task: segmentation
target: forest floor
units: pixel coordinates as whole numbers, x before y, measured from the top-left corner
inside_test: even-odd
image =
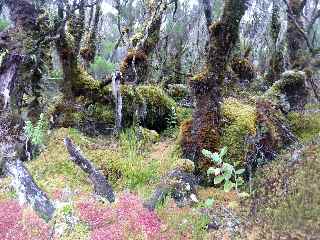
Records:
[[[239,195],[235,190],[227,193],[218,188],[208,187],[198,187],[198,202],[188,206],[178,207],[170,197],[157,207],[154,213],[150,212],[143,207],[144,200],[148,199],[163,177],[173,168],[180,158],[176,143],[177,138],[175,133],[165,137],[152,135],[139,140],[132,129],[127,130],[117,138],[109,137],[87,137],[77,130],[63,128],[54,130],[48,134],[46,146],[37,158],[27,163],[27,167],[36,182],[53,200],[57,209],[53,220],[47,223],[40,219],[27,207],[22,208],[14,202],[16,197],[9,178],[0,178],[0,239],[6,240],[11,239],[57,239],[61,240],[82,239],[210,239],[320,239],[320,214],[319,210],[320,198],[319,186],[320,182],[318,175],[320,171],[320,149],[319,128],[304,120],[304,126],[299,128],[298,134],[302,140],[302,144],[284,150],[275,161],[258,170],[253,182],[253,190],[249,192],[249,187],[245,186],[241,191],[248,194]],[[71,162],[63,141],[68,136],[73,140],[87,158],[108,177],[116,193],[117,201],[111,205],[94,195],[92,186],[86,175]],[[318,114],[315,119],[319,121]]]

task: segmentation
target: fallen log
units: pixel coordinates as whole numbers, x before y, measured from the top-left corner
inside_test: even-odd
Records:
[[[37,185],[28,171],[25,167],[21,160],[7,160],[4,164],[5,173],[10,176],[11,176],[13,180],[12,183],[21,204],[25,204],[26,203],[32,206],[32,207],[37,213],[42,218],[47,221],[51,220],[55,212],[55,208],[53,204],[48,197]]]
[[[72,161],[77,165],[86,173],[89,175],[89,178],[94,186],[95,193],[100,196],[107,199],[110,203],[111,203],[115,201],[115,196],[112,187],[108,182],[105,176],[99,172],[89,160],[85,158],[78,147],[74,144],[70,138],[65,138],[64,142],[67,149],[70,155]]]

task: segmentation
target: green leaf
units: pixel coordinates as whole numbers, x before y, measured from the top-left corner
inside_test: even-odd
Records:
[[[207,170],[207,174],[209,175],[214,174],[216,176],[220,174],[221,172],[220,168],[215,168],[211,167]]]
[[[226,181],[224,184],[224,191],[226,192],[230,192],[231,191],[234,186],[235,188],[235,184],[234,183],[230,181]]]
[[[240,186],[244,184],[244,180],[241,178],[237,178],[236,182],[238,186]]]
[[[218,153],[213,153],[212,156],[213,163],[214,162],[217,164],[221,164],[222,160]]]
[[[240,169],[235,172],[236,175],[240,175],[244,173],[245,171],[245,169]]]
[[[221,159],[222,158],[223,158],[227,152],[227,149],[229,148],[225,147],[221,149],[219,154]]]
[[[224,176],[220,175],[218,177],[217,175],[214,179],[214,184],[216,184],[216,185],[221,183],[224,179]]]
[[[211,175],[215,173],[214,172],[215,168],[211,167],[207,170],[207,175]]]
[[[214,203],[215,202],[213,198],[208,198],[205,203],[205,206],[208,208],[212,208]]]
[[[232,176],[232,172],[228,171],[225,171],[223,174],[223,175],[225,179],[226,180],[230,180]]]
[[[228,163],[223,163],[222,170],[224,172],[231,172],[231,173],[235,171],[234,167],[230,164]]]
[[[213,153],[208,150],[204,149],[202,150],[202,154],[206,157],[211,159],[213,154],[211,154]]]
[[[245,192],[242,192],[237,195],[241,198],[245,198],[250,197],[250,194]]]

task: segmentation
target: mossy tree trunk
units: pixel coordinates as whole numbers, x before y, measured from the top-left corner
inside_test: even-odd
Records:
[[[305,0],[288,0],[288,24],[287,33],[288,49],[290,68],[296,68],[301,69],[302,65],[306,58],[306,54],[308,49],[307,42],[303,33],[304,31],[303,12],[306,2]]]
[[[170,2],[166,0],[160,1],[153,1],[148,5],[149,12],[149,16],[143,24],[145,26],[142,32],[135,34],[130,40],[133,47],[129,50],[127,55],[123,61],[121,67],[121,72],[123,76],[124,81],[138,84],[147,82],[148,72],[149,74],[149,68],[148,59],[153,52],[159,40],[160,30],[163,17],[168,6]]]
[[[87,44],[90,44],[89,54],[86,49],[81,49],[81,43],[85,34],[85,11],[87,0],[81,0],[78,5],[78,9],[72,9],[72,7],[61,2],[58,6],[58,15],[60,22],[65,22],[68,27],[64,26],[60,27],[59,37],[56,42],[56,46],[59,56],[63,71],[64,79],[62,88],[65,98],[71,98],[74,96],[79,95],[87,89],[81,89],[83,82],[87,77],[86,83],[90,84],[90,81],[94,81],[80,64],[79,61],[80,52],[86,63],[89,64],[94,58],[96,50],[96,35],[101,13],[100,8],[101,1],[97,1],[96,10],[97,14],[93,28],[89,31],[88,35],[90,36]]]
[[[196,77],[189,82],[192,90],[195,104],[195,108],[193,114],[193,121],[191,127],[191,131],[192,151],[185,149],[188,154],[196,163],[196,172],[205,175],[209,166],[209,163],[201,154],[202,149],[207,149],[212,151],[216,151],[219,144],[221,117],[221,106],[222,100],[221,91],[227,66],[230,60],[232,50],[239,38],[239,27],[241,19],[245,12],[246,8],[246,0],[224,0],[224,6],[223,13],[220,20],[212,24],[210,28],[209,43],[209,52],[207,62],[207,68],[204,74],[200,77]]]
[[[281,29],[281,25],[279,17],[279,7],[277,3],[273,2],[272,16],[271,20],[270,29],[270,35],[272,42],[271,56],[269,62],[269,67],[266,78],[269,84],[270,85],[271,85],[276,81],[280,79],[280,75],[285,71],[284,66],[284,58],[281,47],[279,47],[280,44],[278,43],[280,31]]]
[[[90,12],[90,18],[93,18],[93,24],[91,29],[91,21],[89,18],[89,27],[90,31],[87,34],[84,48],[82,49],[81,50],[81,54],[82,58],[84,61],[84,69],[88,69],[91,63],[93,63],[96,56],[97,48],[97,42],[99,26],[100,21],[102,13],[101,6],[101,4],[102,0],[100,0],[96,2],[94,18],[91,14],[93,14],[93,6],[91,9],[92,12]]]
[[[38,42],[41,32],[45,30],[47,26],[47,17],[41,10],[36,8],[34,4],[30,1],[24,0],[7,0],[2,2],[8,7],[9,14],[14,26],[1,32],[0,41],[0,47],[3,53],[5,53],[4,60],[2,63],[0,75],[3,83],[6,74],[11,71],[12,67],[16,65],[15,72],[11,72],[11,77],[15,79],[10,80],[12,86],[9,91],[11,107],[19,112],[21,109],[23,104],[26,106],[27,116],[35,120],[39,115],[41,111],[41,108],[39,99],[41,95],[39,84],[41,79],[45,64],[50,66],[50,58],[49,53],[50,47],[46,44],[40,43]],[[25,96],[29,99],[28,104],[23,103],[23,97]],[[19,57],[19,63],[16,61]]]

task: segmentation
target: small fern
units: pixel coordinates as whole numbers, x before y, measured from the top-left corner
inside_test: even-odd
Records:
[[[47,127],[47,122],[45,118],[44,114],[40,114],[40,117],[36,124],[35,123],[35,127],[30,120],[26,121],[25,124],[24,130],[25,134],[28,138],[31,143],[36,146],[42,146],[44,143],[45,132]]]

